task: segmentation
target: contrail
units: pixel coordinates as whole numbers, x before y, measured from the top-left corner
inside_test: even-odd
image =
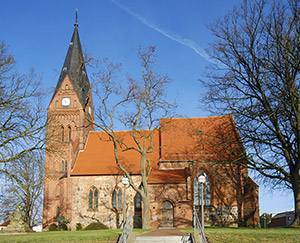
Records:
[[[193,41],[182,37],[165,30],[154,24],[149,21],[138,14],[132,11],[128,8],[115,0],[109,0],[123,10],[125,11],[145,25],[154,30],[160,33],[166,37],[183,45],[193,50],[199,55],[206,60],[210,62],[214,62],[207,53],[207,52],[200,47]]]

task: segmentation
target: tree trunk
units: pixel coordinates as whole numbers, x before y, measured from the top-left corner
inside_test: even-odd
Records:
[[[142,216],[142,228],[145,229],[149,229],[150,227],[150,200],[148,184],[147,178],[148,179],[147,159],[147,153],[143,146],[143,148],[141,150],[141,169],[142,183],[142,187],[143,193],[141,194],[142,198],[143,205]]]
[[[294,227],[298,227],[300,224],[300,195],[299,180],[299,176],[295,176],[296,178],[293,184],[294,201],[295,209],[295,219],[291,226]]]
[[[147,190],[144,197],[142,197],[143,206],[142,217],[142,228],[145,229],[149,229],[150,227],[150,198],[149,200],[148,188]]]

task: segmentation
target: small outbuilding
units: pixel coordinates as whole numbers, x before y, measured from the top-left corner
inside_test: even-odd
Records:
[[[295,218],[295,211],[286,211],[288,212],[284,212],[276,214],[275,216],[271,218],[271,224],[270,222],[269,227],[281,227],[288,226],[292,224]]]
[[[7,227],[10,223],[9,219],[8,221],[3,222],[5,223],[0,224],[0,231],[4,231],[2,230]]]

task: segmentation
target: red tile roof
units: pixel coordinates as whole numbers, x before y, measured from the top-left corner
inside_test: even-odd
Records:
[[[170,161],[188,159],[195,159],[204,158],[208,156],[213,156],[219,152],[229,149],[221,145],[221,141],[225,133],[226,138],[236,142],[237,136],[231,115],[224,116],[199,118],[165,118],[161,119],[161,131],[155,131],[153,137],[153,152],[148,154],[151,165],[151,171],[148,183],[184,183],[188,174],[185,169],[167,170],[159,170],[158,166],[159,160]],[[101,175],[124,174],[117,166],[114,155],[113,145],[109,138],[105,132],[90,132],[86,145],[84,150],[79,152],[75,165],[70,176],[85,175]],[[123,166],[132,174],[140,174],[140,154],[133,150],[122,152],[119,150],[118,154]],[[136,146],[132,137],[132,131],[121,131],[114,134],[128,146]],[[141,131],[141,133],[149,133],[149,131]],[[233,141],[230,146],[236,146]]]
[[[5,227],[9,225],[10,224],[10,220],[9,220],[5,222],[1,224],[0,223],[0,227]]]
[[[80,151],[74,168],[71,173],[71,175],[101,175],[120,174],[124,174],[117,166],[114,154],[113,144],[110,140],[108,136],[105,132],[90,132],[84,151]],[[134,150],[130,150],[125,152],[121,152],[119,148],[118,156],[121,162],[124,167],[132,174],[140,174],[140,154]],[[116,137],[129,147],[130,146],[136,146],[133,139],[131,135],[133,133],[130,131],[123,131],[119,132],[115,132]],[[148,154],[149,159],[152,163],[152,167],[156,164],[152,162],[159,160],[158,147],[158,131],[155,131],[153,137],[154,145],[153,152]],[[150,131],[142,131],[148,133]]]
[[[151,171],[148,181],[149,184],[170,183],[172,184],[177,183],[185,183],[188,175],[187,176],[186,170],[182,169],[178,169],[176,170],[155,170]]]
[[[218,159],[215,157],[219,154],[223,154],[231,152],[235,150],[241,151],[241,145],[238,140],[238,134],[232,116],[230,115],[199,118],[167,118],[161,119],[161,160],[180,160],[184,159],[197,160],[203,160],[211,158]]]

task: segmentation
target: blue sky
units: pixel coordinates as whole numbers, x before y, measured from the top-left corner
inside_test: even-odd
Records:
[[[204,91],[198,79],[203,77],[205,67],[210,61],[205,51],[212,39],[207,27],[214,19],[222,16],[242,0],[125,0],[54,0],[48,1],[26,0],[1,0],[0,17],[0,41],[4,40],[17,61],[17,67],[20,72],[26,72],[33,66],[38,73],[43,75],[42,85],[46,88],[54,88],[58,80],[58,76],[63,64],[72,33],[75,19],[75,9],[78,9],[79,32],[83,49],[96,58],[102,58],[107,57],[113,61],[123,63],[123,70],[134,75],[138,69],[138,62],[135,49],[140,45],[146,46],[153,45],[157,46],[156,57],[157,61],[156,68],[159,72],[168,74],[174,81],[169,88],[169,96],[176,96],[180,105],[178,112],[181,116],[194,117],[206,116],[210,114],[199,103],[199,97]],[[292,209],[293,205],[292,192],[270,191],[260,186],[260,212],[274,213]],[[45,102],[48,106],[53,90],[51,90]]]

